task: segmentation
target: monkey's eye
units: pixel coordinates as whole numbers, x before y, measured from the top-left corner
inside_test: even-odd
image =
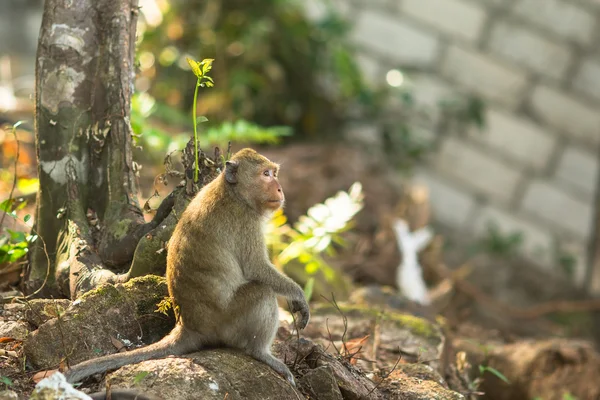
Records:
[[[270,172],[269,170],[265,170],[263,173],[263,175],[268,177],[269,175],[270,177]]]

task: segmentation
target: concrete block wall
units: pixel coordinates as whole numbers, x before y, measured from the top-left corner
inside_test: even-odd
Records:
[[[485,233],[490,220],[506,233],[523,232],[523,254],[547,268],[557,268],[557,248],[578,258],[574,281],[581,283],[585,278],[586,247],[589,239],[593,213],[592,204],[599,167],[600,127],[600,1],[590,0],[332,0],[332,4],[354,23],[352,38],[360,53],[358,59],[368,79],[375,84],[385,84],[385,73],[391,69],[416,68],[422,72],[414,82],[417,99],[424,98],[431,104],[433,96],[453,91],[474,93],[482,97],[487,104],[487,126],[484,133],[475,132],[445,139],[429,164],[416,172],[414,179],[429,185],[436,220],[463,233]],[[321,0],[311,0],[306,5],[316,19],[326,11]]]

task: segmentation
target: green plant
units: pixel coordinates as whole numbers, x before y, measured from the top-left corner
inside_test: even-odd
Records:
[[[141,371],[135,375],[134,380],[134,385],[137,385],[150,374],[149,373],[148,371]]]
[[[186,109],[193,101],[192,96],[181,95],[191,82],[179,70],[187,68],[186,55],[197,54],[218,59],[214,77],[220,84],[199,102],[200,112],[212,119],[223,121],[241,118],[263,125],[280,125],[293,126],[297,132],[310,135],[322,134],[341,120],[348,106],[369,97],[369,91],[363,83],[359,69],[346,38],[349,25],[331,10],[322,18],[315,22],[308,20],[301,0],[256,0],[252,2],[215,0],[204,2],[177,1],[159,2],[160,15],[153,20],[142,8],[142,16],[148,17],[140,23],[141,40],[138,57],[141,86],[163,103]]]
[[[9,387],[13,385],[13,383],[11,379],[5,376],[0,376],[0,383],[1,383],[6,386],[4,387]]]
[[[471,250],[474,253],[485,252],[497,256],[511,256],[518,253],[523,243],[523,233],[519,231],[506,233],[501,230],[496,223],[490,222],[487,227],[487,231],[485,235],[475,243]]]
[[[488,372],[492,374],[507,384],[510,384],[510,381],[500,372],[496,369],[492,367],[488,366],[479,365],[479,372],[482,377],[486,373],[484,372]]]
[[[274,264],[280,268],[293,260],[299,261],[303,266],[308,276],[314,276],[318,271],[322,271],[327,279],[333,279],[333,271],[321,254],[335,255],[333,244],[341,245],[345,244],[341,234],[352,226],[351,219],[363,208],[363,200],[362,185],[357,182],[352,185],[348,192],[339,192],[334,196],[310,208],[292,227],[287,223],[287,219],[281,210],[275,213],[267,227],[266,236],[266,241],[272,255]],[[309,298],[312,293],[314,282],[309,279],[305,287],[305,293]]]
[[[407,169],[422,161],[426,155],[436,148],[441,137],[453,134],[463,134],[469,131],[470,126],[476,126],[480,131],[485,125],[485,105],[479,97],[471,95],[454,94],[439,99],[435,105],[419,101],[415,93],[416,85],[410,82],[409,77],[401,78],[407,82],[399,87],[383,88],[376,95],[371,97],[372,102],[366,104],[364,113],[367,118],[375,121],[381,132],[383,149],[390,158],[391,162],[401,169]],[[400,74],[400,70],[394,70]]]
[[[197,128],[198,124],[208,121],[208,119],[204,116],[197,116],[196,112],[198,91],[200,87],[214,87],[214,80],[206,74],[212,69],[213,59],[205,59],[200,62],[187,58],[187,61],[197,79],[194,92],[194,98],[192,106],[192,116],[194,132],[194,153],[195,157],[194,176],[194,182],[198,181],[199,166],[198,161],[198,139]]]
[[[13,263],[19,261],[27,255],[29,245],[37,239],[37,235],[31,235],[5,228],[3,233],[0,236],[0,264],[7,263]],[[0,209],[6,213],[5,215],[11,218],[18,219],[16,212],[26,206],[26,201],[20,201],[10,198],[0,203]],[[24,222],[28,222],[31,217],[28,213],[23,219]]]
[[[137,93],[132,96],[132,105],[131,122],[135,144],[141,148],[150,150],[151,155],[155,154],[153,161],[162,160],[166,149],[168,153],[177,149],[184,148],[190,136],[190,132],[171,133],[164,129],[159,128],[157,124],[152,122],[154,118],[173,127],[181,126],[187,118],[178,110],[158,102],[147,93]],[[202,135],[204,142],[208,145],[226,148],[229,142],[238,143],[279,144],[283,137],[292,136],[292,131],[289,127],[281,126],[265,127],[242,119],[231,122],[227,121],[216,125],[207,125]],[[148,157],[148,152],[144,152],[144,156]]]
[[[552,245],[554,259],[556,263],[570,279],[575,276],[577,265],[577,256],[573,252],[573,251],[567,248],[563,242],[562,244],[559,240],[555,240],[553,247]]]

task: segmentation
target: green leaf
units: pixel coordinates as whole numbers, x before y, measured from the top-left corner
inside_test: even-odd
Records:
[[[20,203],[16,208],[16,210],[20,210],[24,208],[27,204],[27,201],[22,199],[19,199]]]
[[[494,368],[492,367],[479,365],[479,368],[480,374],[484,374],[486,371],[491,373],[507,384],[510,384],[509,380],[500,372]]]
[[[31,218],[31,216],[32,215],[28,214],[24,216],[24,222],[28,222]]]
[[[200,124],[201,123],[207,122],[208,120],[208,118],[204,116],[198,116],[196,119],[196,125]]]
[[[186,59],[192,70],[192,71],[197,78],[200,79],[202,76],[202,72],[199,66],[201,64],[200,63],[188,57],[186,57]]]
[[[21,249],[23,248],[12,248],[8,253],[10,262],[15,262],[27,254],[27,248]]]
[[[135,375],[134,380],[134,384],[138,384],[150,373],[147,371],[142,371]]]
[[[11,208],[14,201],[15,200],[10,198],[5,200],[1,203],[0,204],[0,210],[5,211],[3,212],[9,213],[12,211]]]
[[[200,65],[202,66],[202,75],[204,75],[209,72],[212,68],[212,61],[213,63],[214,59],[203,59],[201,63],[200,61]]]
[[[17,243],[26,241],[26,234],[22,232],[18,231],[15,231],[7,228],[6,231],[7,232],[10,234],[11,239],[13,243]]]
[[[5,376],[0,376],[0,382],[8,386],[12,386],[13,384],[12,380],[9,378]]]

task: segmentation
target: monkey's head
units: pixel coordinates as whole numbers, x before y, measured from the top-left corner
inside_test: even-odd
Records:
[[[278,181],[277,176],[279,169],[279,165],[273,162],[248,147],[239,151],[232,156],[230,160],[226,162],[225,175],[225,180],[230,187],[236,192],[238,196],[250,206],[261,214],[268,215],[283,206],[285,199],[281,186]]]

